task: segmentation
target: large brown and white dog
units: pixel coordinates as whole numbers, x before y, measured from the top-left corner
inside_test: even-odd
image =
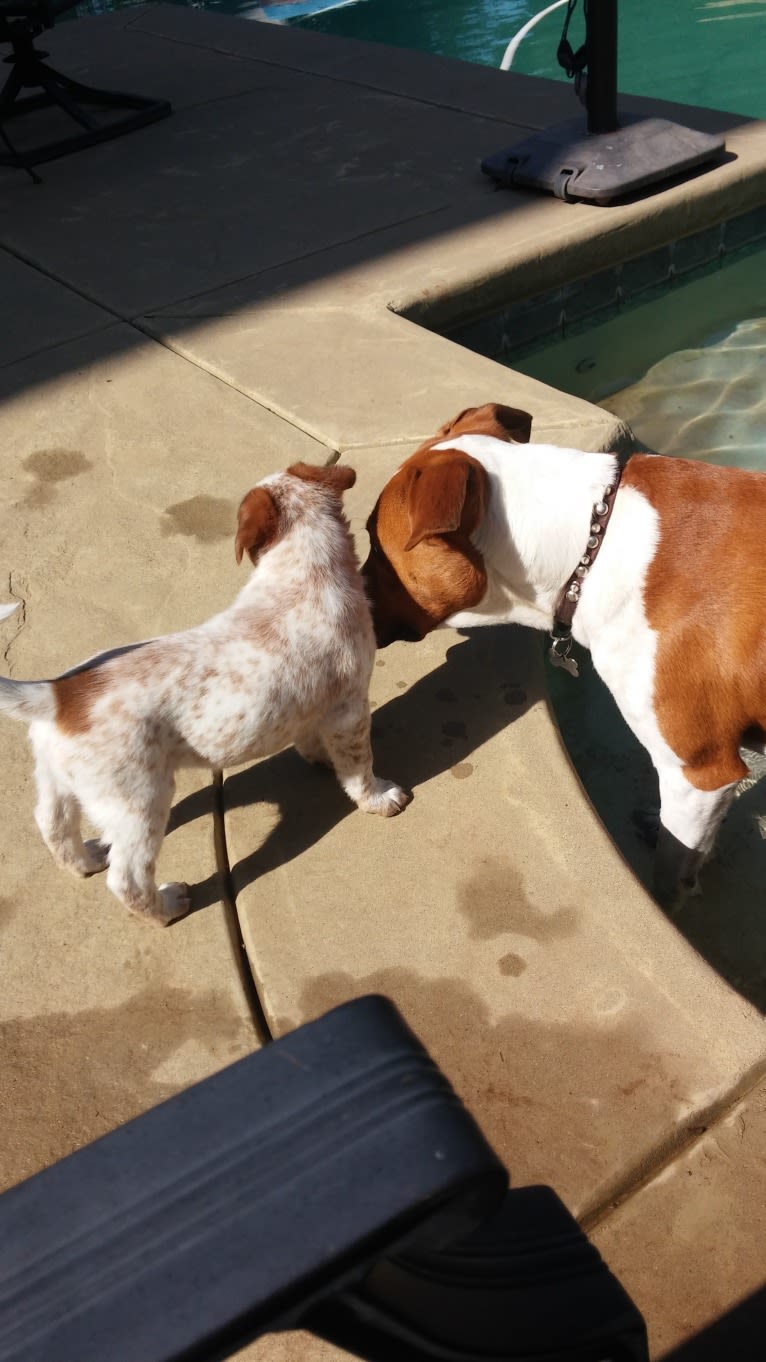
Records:
[[[525,439],[524,414],[491,404],[465,411],[406,461],[384,488],[367,524],[372,550],[363,568],[379,646],[420,638],[442,624],[460,627],[516,622],[551,632],[568,585],[579,568],[581,576],[570,595],[572,637],[586,647],[632,730],[647,749],[658,773],[661,804],[654,887],[660,901],[672,904],[679,890],[691,886],[746,768],[739,751],[741,743],[762,753],[766,739],[766,474],[638,453],[628,459],[620,480],[616,455],[513,442]],[[592,522],[607,511],[606,491],[612,516],[607,526]],[[602,544],[589,566],[588,541]]]
[[[165,831],[178,767],[204,765],[219,768],[266,757],[293,743],[308,760],[330,763],[347,795],[364,811],[391,817],[409,803],[409,793],[372,773],[368,689],[376,642],[340,495],[356,481],[349,466],[320,467],[300,464],[265,479],[249,492],[240,505],[235,549],[238,563],[246,552],[255,566],[250,578],[231,606],[198,627],[98,655],[52,681],[19,681],[0,678],[0,710],[28,722],[36,763],[38,829],[57,863],[82,876],[108,867],[107,886],[130,909],[163,926],[189,911],[189,893],[186,884],[155,885],[155,862]],[[82,811],[100,833],[98,842],[83,842],[79,825]],[[15,607],[0,607],[1,619]]]

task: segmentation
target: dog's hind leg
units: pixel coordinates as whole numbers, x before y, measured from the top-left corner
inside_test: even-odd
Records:
[[[132,912],[160,926],[166,926],[188,913],[190,905],[188,885],[176,883],[157,886],[155,879],[156,860],[163,841],[174,790],[173,778],[169,776],[159,786],[148,781],[146,794],[144,798],[134,790],[129,798],[112,795],[99,807],[110,849],[107,884],[112,893]]]
[[[337,777],[346,794],[365,812],[390,817],[402,812],[413,796],[392,782],[374,775],[370,737],[370,713],[366,697],[363,703],[348,701],[335,707],[324,719],[319,729],[319,737],[331,761]]]
[[[76,875],[86,877],[105,869],[109,851],[97,841],[84,842],[81,833],[81,805],[49,751],[48,734],[40,730],[49,726],[33,724],[30,729],[30,736],[35,757],[35,774],[37,790],[35,820],[44,842],[58,865]]]
[[[718,829],[733,800],[738,782],[747,771],[735,749],[724,761],[720,758],[713,764],[692,769],[666,763],[658,768],[661,801],[660,824],[655,860],[653,893],[664,907],[672,908],[681,896],[695,889],[699,870],[713,846]]]

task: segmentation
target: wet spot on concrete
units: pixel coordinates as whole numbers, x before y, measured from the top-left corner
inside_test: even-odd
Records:
[[[56,483],[81,475],[91,467],[91,461],[86,458],[80,452],[61,448],[46,448],[34,452],[25,458],[22,465],[25,470],[33,475],[39,482]]]
[[[526,961],[521,957],[513,952],[509,952],[500,959],[498,963],[498,967],[501,974],[507,976],[518,977],[526,970],[527,966]]]
[[[462,780],[470,776],[474,770],[473,764],[469,762],[462,762],[456,764],[450,768],[451,775],[456,779]]]
[[[329,971],[307,981],[290,1014],[279,1016],[277,1035],[352,998],[375,992],[390,997],[480,1123],[487,1140],[513,1170],[514,1184],[551,1183],[566,1203],[582,1214],[602,1200],[604,1183],[629,1149],[633,1157],[650,1160],[657,1143],[677,1119],[681,1092],[688,1094],[688,1057],[667,1052],[660,1063],[647,1049],[646,1027],[618,1019],[612,1027],[578,1024],[569,1016],[559,1021],[536,1019],[511,1006],[512,986],[507,986],[508,1011],[499,1017],[487,1000],[481,968],[474,971],[475,978],[432,977],[417,958],[409,967],[380,968],[363,975]],[[636,1099],[617,1095],[618,1087],[644,1075],[648,1078],[640,1099],[641,1121],[636,1123]],[[595,1122],[593,1106],[580,1098],[586,1093],[609,1099],[609,1121]],[[566,1117],[567,1139],[560,1139],[562,1111]]]
[[[381,668],[385,667],[385,661],[381,659],[377,659],[375,665],[376,667]]]
[[[523,936],[541,945],[572,935],[577,929],[578,915],[571,907],[561,906],[548,911],[537,907],[527,898],[523,877],[510,861],[498,857],[486,860],[461,888],[459,899],[460,911],[470,924],[470,935],[481,940],[490,940],[506,934]]]
[[[3,1137],[0,1155],[0,1186],[5,1187],[29,1176],[174,1094],[180,1084],[156,1078],[156,1072],[186,1044],[209,1035],[219,1057],[236,1059],[253,1046],[248,1027],[227,995],[215,990],[188,990],[157,984],[143,986],[119,1005],[70,1013],[56,1012],[0,1022],[0,1053],[2,1057],[4,1091],[15,1094],[3,1111]],[[145,962],[140,961],[137,975],[145,971]],[[210,1069],[221,1065],[211,1056]]]
[[[55,484],[67,481],[84,473],[92,466],[91,461],[77,451],[60,448],[46,448],[35,451],[22,461],[22,468],[33,477],[34,481],[21,499],[19,505],[31,509],[38,509],[49,505],[55,496]]]
[[[15,905],[6,896],[0,896],[0,929],[8,923],[15,910]]]
[[[436,691],[435,696],[436,699],[444,703],[457,703],[457,697],[453,691],[445,686]]]
[[[394,684],[396,684],[396,689],[403,690],[407,688],[407,683],[404,681],[398,681]]]
[[[53,489],[43,483],[34,483],[21,500],[20,505],[32,509],[39,509],[49,504],[54,500],[55,494]]]
[[[646,1085],[647,1081],[647,1077],[639,1077],[628,1083],[619,1087],[619,1091],[626,1097],[632,1096],[638,1089]],[[705,1126],[697,1128],[704,1133]],[[690,1128],[693,1130],[696,1128]]]
[[[203,543],[210,543],[233,537],[236,523],[236,510],[232,502],[202,494],[167,507],[160,522],[160,529],[163,536],[179,535],[194,538]]]
[[[467,731],[465,723],[458,721],[450,721],[442,724],[442,732],[446,737],[461,738],[467,738]]]

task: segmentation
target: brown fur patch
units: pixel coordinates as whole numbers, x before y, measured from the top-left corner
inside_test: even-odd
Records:
[[[56,722],[61,731],[71,736],[87,732],[90,728],[90,719],[92,707],[99,695],[103,693],[107,677],[99,667],[55,679],[52,683],[57,708]]]
[[[483,518],[486,492],[486,477],[482,478],[477,471],[481,466],[468,456],[447,451],[434,453],[430,460],[415,462],[410,476],[407,499],[410,534],[404,546],[405,551],[410,551],[424,539],[458,531],[466,520],[474,529]]]
[[[527,412],[497,403],[488,403],[465,409],[441,426],[436,435],[423,442],[384,488],[367,523],[372,549],[362,569],[370,601],[379,648],[398,638],[420,639],[452,614],[478,604],[486,590],[486,574],[481,556],[470,542],[470,535],[483,517],[487,496],[487,476],[480,463],[457,451],[436,451],[446,457],[432,477],[430,470],[432,449],[453,435],[484,434],[508,442],[529,442],[533,417]],[[458,460],[474,470],[465,479]],[[461,506],[461,487],[466,489]],[[407,479],[412,481],[405,496]]]
[[[279,512],[274,499],[266,487],[258,486],[248,492],[241,503],[238,512],[238,527],[235,543],[235,554],[237,565],[241,563],[243,552],[247,553],[253,563],[257,561],[259,554],[276,541],[279,535]]]
[[[648,622],[659,634],[655,686],[656,717],[664,738],[684,763],[685,776],[700,790],[713,790],[747,775],[737,749],[747,729],[766,730],[766,474],[658,456],[634,455],[627,465],[621,482],[643,494],[659,514],[660,538],[645,583],[645,606]]]
[[[479,603],[486,590],[486,574],[482,557],[469,538],[483,518],[488,489],[487,471],[476,460],[457,450],[419,450],[407,460],[385,487],[367,524],[372,550],[362,570],[370,600],[379,647],[398,638],[421,638],[451,615]]]
[[[297,477],[309,482],[319,483],[329,488],[339,496],[354,485],[356,481],[356,471],[347,465],[338,463],[331,465],[311,465],[303,462],[299,462],[291,466],[286,470],[289,475]]]
[[[531,436],[532,416],[521,409],[517,409],[496,403],[488,403],[481,406],[467,408],[440,427],[437,438],[442,440],[445,436],[463,434],[484,434],[508,441],[528,443]]]

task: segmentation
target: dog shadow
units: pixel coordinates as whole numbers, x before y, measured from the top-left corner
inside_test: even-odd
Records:
[[[460,641],[449,648],[444,662],[372,712],[372,737],[375,771],[411,789],[450,769],[458,768],[477,748],[516,719],[544,695],[540,636],[532,631],[484,628],[463,633]],[[227,777],[222,784],[223,814],[261,802],[277,807],[278,818],[262,843],[254,851],[230,867],[231,889],[235,896],[256,879],[300,856],[345,818],[357,812],[329,769],[306,763],[292,747]],[[172,810],[169,831],[212,811],[216,797],[211,787],[184,798]],[[215,887],[208,881],[192,889],[192,912],[215,898]]]
[[[649,893],[654,854],[636,828],[635,810],[658,805],[657,778],[648,755],[631,733],[586,653],[578,649],[582,676],[574,686],[570,677],[543,667],[540,635],[518,627],[461,631],[460,641],[450,647],[443,663],[373,712],[372,735],[376,771],[414,789],[450,768],[457,774],[472,752],[550,694],[567,751],[596,812],[617,849]],[[766,831],[766,779],[741,793],[720,829],[714,853],[702,872],[701,892],[672,917],[673,925],[725,980],[766,1014],[766,913],[762,910]],[[328,769],[309,765],[291,748],[225,778],[222,787],[208,786],[179,801],[172,811],[168,832],[194,819],[265,802],[279,810],[276,822],[260,845],[231,867],[231,889],[235,896],[254,880],[300,856],[355,810]],[[192,912],[208,906],[222,897],[218,874],[192,887]]]
[[[699,891],[669,916],[674,926],[721,977],[762,1012],[766,1012],[766,918],[763,883],[766,864],[766,778],[748,788],[742,786],[718,833],[713,852],[701,871]],[[578,648],[581,674],[576,686],[558,672],[547,678],[552,704],[569,756],[606,831],[643,886],[651,893],[654,852],[637,829],[636,812],[659,807],[658,781],[650,758],[626,724],[606,686],[596,674],[588,654]]]

